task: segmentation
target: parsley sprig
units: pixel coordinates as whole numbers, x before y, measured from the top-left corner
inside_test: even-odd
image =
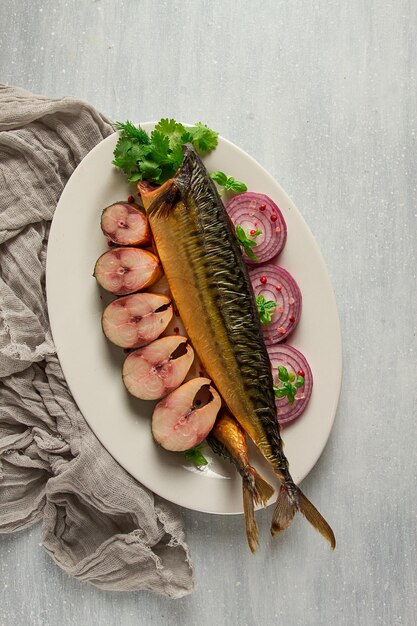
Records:
[[[276,307],[277,307],[277,303],[271,300],[267,300],[263,295],[258,295],[256,298],[256,302],[260,318],[261,323],[265,325],[270,323]]]
[[[208,465],[208,462],[200,450],[201,444],[188,450],[184,453],[185,459],[194,463],[198,467]]]
[[[278,378],[282,385],[280,386],[274,384],[274,392],[276,397],[279,398],[287,397],[289,404],[293,404],[295,400],[295,396],[298,389],[300,387],[304,384],[304,377],[300,375],[297,375],[297,379],[293,372],[289,373],[286,367],[280,365],[278,368]]]
[[[236,234],[237,239],[240,245],[243,249],[247,256],[252,260],[257,261],[257,258],[252,249],[254,247],[258,244],[253,240],[263,232],[259,230],[257,230],[251,235],[252,239],[248,237],[241,225],[237,224],[235,228]]]
[[[161,119],[150,135],[130,122],[117,122],[115,126],[119,133],[119,138],[114,153],[113,164],[124,172],[128,179],[132,183],[142,180],[148,180],[157,184],[161,184],[173,176],[183,161],[182,145],[191,142],[198,152],[203,153],[210,151],[216,147],[218,134],[200,122],[191,127],[186,127],[172,119]]]
[[[220,186],[224,187],[225,190],[230,192],[239,193],[246,192],[247,188],[246,184],[238,180],[231,176],[228,176],[224,173],[220,171],[217,171],[210,173],[210,177]]]

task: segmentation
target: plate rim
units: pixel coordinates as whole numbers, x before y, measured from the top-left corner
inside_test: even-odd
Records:
[[[312,458],[304,475],[298,482],[299,485],[312,471],[322,454],[329,440],[335,421],[342,387],[343,369],[343,349],[340,318],[335,294],[329,273],[320,248],[303,215],[276,179],[251,155],[228,139],[219,134],[219,139],[262,172],[272,185],[276,187],[292,209],[294,209],[303,223],[316,257],[321,267],[322,276],[325,278],[332,301],[337,329],[337,344],[335,348],[337,355],[337,362],[332,365],[337,367],[337,388],[331,412],[331,417],[328,421],[323,442],[318,451]],[[89,151],[73,171],[63,189],[57,204],[51,224],[48,240],[45,273],[45,285],[48,310],[51,332],[59,362],[68,388],[80,412],[90,429],[113,459],[131,476],[150,491],[171,502],[184,508],[213,515],[242,515],[244,511],[217,511],[209,510],[199,506],[190,506],[182,502],[180,498],[169,498],[165,495],[160,495],[154,486],[149,485],[141,478],[134,476],[101,439],[95,428],[81,410],[76,397],[77,393],[70,386],[67,380],[65,358],[62,360],[55,342],[54,317],[50,310],[49,303],[52,290],[53,272],[51,268],[52,260],[49,254],[49,244],[53,237],[57,222],[54,215],[59,214],[60,206],[65,203],[65,192],[70,182],[79,171],[87,167],[94,158],[96,150],[102,149],[103,144],[109,143],[114,140],[115,131],[106,137]],[[146,129],[152,128],[157,122],[141,122],[140,125]]]

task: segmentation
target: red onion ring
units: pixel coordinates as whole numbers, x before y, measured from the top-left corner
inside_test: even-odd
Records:
[[[280,342],[292,333],[300,319],[302,304],[302,296],[299,288],[296,282],[289,272],[283,268],[272,263],[257,266],[249,269],[249,274],[256,298],[256,296],[263,295],[266,300],[277,302],[277,306],[273,315],[270,323],[262,326],[265,344],[270,345]]]
[[[252,260],[245,254],[243,254],[245,262],[249,264],[259,263],[268,261],[280,253],[284,247],[287,236],[287,227],[283,216],[280,210],[270,197],[264,194],[251,192],[245,192],[235,196],[227,203],[225,207],[234,226],[241,225],[250,238],[250,231],[258,229],[263,232],[254,239],[257,245],[252,249],[257,258],[257,262]]]
[[[313,383],[312,371],[304,355],[295,348],[286,344],[277,344],[279,345],[268,346],[267,349],[271,363],[274,383],[279,385],[278,378],[278,365],[285,366],[289,373],[293,372],[297,378],[298,371],[304,372],[304,384],[298,388],[295,397],[294,403],[290,404],[287,397],[280,398],[276,398],[277,416],[280,427],[284,427],[295,421],[304,411],[310,399],[312,391]]]

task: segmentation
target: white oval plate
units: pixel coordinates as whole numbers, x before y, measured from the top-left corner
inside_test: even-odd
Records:
[[[66,186],[57,206],[49,237],[46,277],[49,314],[54,341],[63,371],[73,396],[89,425],[106,448],[123,467],[144,485],[166,499],[185,507],[203,512],[229,514],[242,512],[241,480],[232,466],[208,452],[209,464],[204,470],[195,469],[178,454],[165,452],[156,445],[151,437],[150,420],[154,403],[139,401],[128,395],[121,381],[121,367],[125,356],[123,351],[110,345],[102,333],[100,319],[105,302],[92,274],[96,259],[107,247],[99,225],[102,208],[135,192],[127,185],[123,175],[112,164],[112,155],[117,139],[116,133],[96,146],[77,167]],[[253,159],[229,141],[220,137],[218,147],[204,160],[209,171],[220,170],[246,182],[249,190],[264,193],[272,197],[284,214],[288,228],[288,239],[279,263],[291,272],[299,284],[303,297],[303,309],[300,322],[288,342],[305,354],[311,366],[314,379],[313,393],[306,411],[298,421],[283,431],[286,452],[294,480],[298,483],[309,473],[319,457],[328,439],[334,420],[341,384],[341,339],[338,315],[333,292],[325,265],[315,240],[297,209],[275,180]],[[275,485],[274,476],[255,450],[253,462]],[[141,126],[148,131],[152,130],[154,123],[145,123]]]

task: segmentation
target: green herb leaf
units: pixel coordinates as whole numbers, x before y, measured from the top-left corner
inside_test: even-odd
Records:
[[[117,122],[115,123],[115,127],[123,137],[137,138],[138,142],[143,144],[150,143],[149,137],[145,131],[140,127],[136,127],[131,121],[126,121],[125,123]]]
[[[242,193],[247,191],[247,185],[244,183],[235,179],[236,178],[229,176],[231,177],[228,177],[224,186],[227,191],[231,191],[235,193]]]
[[[289,374],[287,369],[286,368],[286,367],[280,365],[279,367],[278,365],[278,376],[281,381],[285,382],[289,380]]]
[[[292,371],[290,374],[285,366],[279,365],[278,368],[278,379],[282,382],[282,386],[274,385],[274,392],[276,397],[279,398],[287,397],[288,403],[293,405],[297,391],[297,389],[304,383],[304,379],[302,376],[298,375],[295,385],[291,383],[295,380],[295,375]]]
[[[197,467],[204,466],[208,464],[207,460],[201,452],[198,446],[195,447],[188,450],[184,453],[185,459],[194,463]]]
[[[170,146],[170,141],[168,136],[158,131],[154,130],[151,136],[152,141],[151,145],[152,149],[151,154],[152,158],[158,163],[165,163],[169,160]]]
[[[130,183],[134,183],[140,180],[142,180],[143,176],[141,172],[139,172],[134,174],[128,179],[129,184]]]
[[[195,126],[185,129],[185,136],[187,137],[187,141],[191,140],[191,142],[196,149],[201,152],[205,152],[210,151],[216,147],[218,142],[218,133],[208,128],[207,126],[200,122],[198,122]]]
[[[218,185],[222,186],[226,186],[225,185],[227,181],[227,175],[220,171],[216,171],[211,173],[210,174],[211,179],[215,181]]]
[[[283,387],[286,391],[286,395],[290,404],[293,404],[295,399],[296,389],[290,382],[284,382]]]
[[[161,175],[161,169],[158,165],[156,161],[147,159],[143,159],[140,164],[140,171],[142,175],[142,179],[151,179],[159,182]]]
[[[282,398],[286,396],[287,394],[287,390],[284,388],[278,388],[275,384],[274,387],[274,392],[276,397],[278,398]]]
[[[256,302],[260,318],[261,323],[265,325],[270,323],[274,312],[277,305],[277,303],[271,300],[266,300],[263,295],[258,295],[256,298]]]
[[[247,256],[252,260],[257,261],[257,257],[256,256],[251,248],[257,246],[256,242],[248,237],[241,225],[237,224],[235,228],[237,239],[240,245],[243,249]],[[250,237],[255,237],[259,235],[263,231],[256,231],[256,233]]]
[[[157,134],[164,136],[167,139],[169,147],[172,148],[177,145],[182,143],[182,138],[186,132],[185,128],[182,124],[178,123],[173,119],[164,118],[159,121],[154,130],[151,134],[151,142],[154,143],[154,135]]]
[[[119,132],[119,138],[114,153],[113,164],[124,172],[130,182],[135,182],[139,180],[148,180],[161,184],[174,175],[183,161],[183,153],[182,146],[190,141],[199,152],[206,152],[214,148],[217,144],[217,133],[200,123],[193,127],[187,129],[181,124],[172,119],[163,118],[155,127],[150,136],[144,130],[128,121],[124,123],[117,122],[115,127]]]
[[[237,224],[235,228],[237,238],[239,242],[239,243],[243,243],[246,241],[247,237],[245,232],[241,225]]]
[[[245,251],[248,258],[254,261],[257,261],[257,258],[253,251],[249,248],[248,247]]]
[[[139,167],[138,162],[145,158],[149,152],[149,146],[150,140],[146,132],[141,129],[134,126],[131,122],[127,121],[126,123],[116,123],[115,127],[119,132],[119,139],[115,148],[113,164],[122,169],[128,178],[139,173]]]
[[[211,172],[210,176],[218,185],[223,186],[226,190],[230,192],[239,193],[247,191],[247,186],[242,182],[237,180],[233,177],[229,176],[229,177],[224,173],[220,171]]]
[[[168,161],[176,167],[178,168],[181,164],[183,159],[183,152],[182,145],[184,144],[178,143],[177,145],[172,147],[171,151],[168,155]]]

